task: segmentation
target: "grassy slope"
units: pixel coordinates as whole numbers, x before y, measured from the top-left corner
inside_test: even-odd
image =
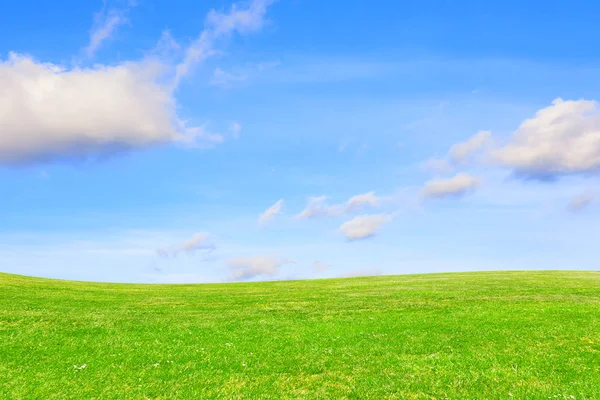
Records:
[[[124,285],[55,281],[0,274],[0,398],[46,399],[173,398],[456,398],[547,398],[600,399],[600,272],[495,272],[382,277],[331,280],[213,285]]]

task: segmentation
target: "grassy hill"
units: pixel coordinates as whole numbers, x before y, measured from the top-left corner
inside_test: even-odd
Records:
[[[321,398],[494,399],[505,398],[600,399],[600,272],[483,272],[260,283],[184,285],[139,285],[90,283],[48,280],[0,274],[0,399],[109,399],[142,398],[165,399],[234,398]]]

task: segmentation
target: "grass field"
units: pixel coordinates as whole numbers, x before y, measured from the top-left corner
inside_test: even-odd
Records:
[[[56,281],[0,274],[0,399],[122,399],[277,398],[368,399],[396,398],[419,399],[600,399],[600,272],[492,272],[488,273],[462,273],[260,283],[185,285],[131,285]]]

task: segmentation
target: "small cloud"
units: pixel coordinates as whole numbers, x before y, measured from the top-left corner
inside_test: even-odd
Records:
[[[313,260],[313,265],[316,271],[318,272],[322,272],[326,270],[330,269],[330,266],[317,260],[315,260],[314,262]]]
[[[431,159],[423,163],[423,168],[434,172],[437,174],[444,174],[452,172],[456,165],[464,165],[472,156],[481,151],[491,144],[491,133],[488,131],[481,131],[464,142],[453,145],[450,149],[446,158],[439,158]]]
[[[474,154],[481,150],[490,143],[491,137],[491,132],[487,131],[481,131],[466,141],[452,146],[449,152],[449,156],[452,161],[457,164],[462,164],[467,159]]]
[[[479,179],[464,173],[460,173],[449,179],[437,179],[427,182],[422,192],[422,196],[426,198],[440,198],[454,196],[462,196],[476,189],[480,183]]]
[[[376,235],[378,230],[385,224],[389,222],[393,217],[392,215],[384,214],[377,214],[373,215],[369,215],[359,216],[341,225],[339,229],[346,238],[347,240],[351,241],[369,238]]]
[[[371,207],[376,207],[379,203],[380,199],[376,196],[374,192],[366,193],[354,196],[349,199],[344,206],[345,212],[349,212],[358,210],[362,208],[363,206],[367,205]]]
[[[282,266],[287,264],[296,263],[295,260],[288,259],[271,256],[260,256],[258,257],[242,257],[229,260],[228,266],[231,271],[229,278],[229,280],[234,281],[246,280],[258,277],[271,276],[275,276],[279,271]]]
[[[582,211],[590,206],[597,201],[597,194],[590,191],[585,192],[580,194],[572,198],[568,205],[568,210],[572,212],[578,212]]]
[[[281,199],[278,201],[270,207],[263,213],[260,215],[259,220],[259,224],[264,224],[270,221],[277,215],[281,214],[284,202],[284,201],[285,200]]]
[[[374,192],[369,192],[351,197],[347,202],[335,205],[326,205],[327,196],[323,196],[313,197],[309,198],[307,207],[295,217],[298,219],[305,219],[331,217],[339,217],[351,213],[359,211],[367,207],[377,207],[382,199],[376,196]]]
[[[184,242],[179,248],[179,252],[184,252],[188,253],[208,248],[212,249],[215,247],[212,245],[208,245],[206,243],[210,236],[207,232],[195,233],[192,238]]]
[[[209,253],[215,250],[216,246],[209,242],[211,235],[206,232],[201,232],[195,234],[188,240],[183,243],[179,246],[173,249],[159,249],[155,252],[161,257],[168,258],[177,256],[182,253],[193,254],[198,251],[201,251]]]

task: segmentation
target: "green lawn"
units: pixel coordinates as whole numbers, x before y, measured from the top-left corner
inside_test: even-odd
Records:
[[[461,273],[259,283],[182,285],[138,285],[90,283],[48,280],[0,274],[0,399],[134,399],[264,398],[378,399],[387,398],[428,399],[600,399],[600,272],[509,272]]]

